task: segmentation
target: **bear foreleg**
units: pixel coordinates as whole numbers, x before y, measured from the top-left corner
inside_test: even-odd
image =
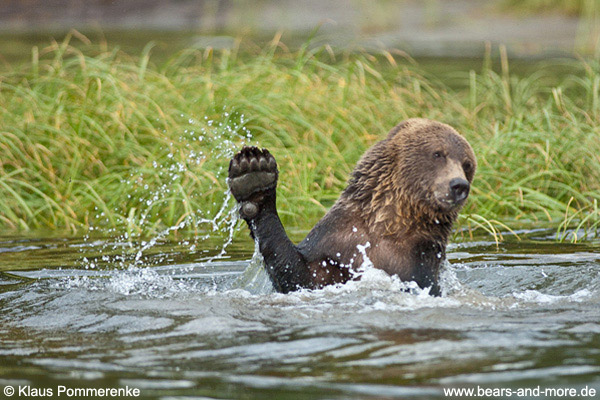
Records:
[[[245,147],[230,161],[229,172],[229,186],[233,195],[240,205],[240,216],[247,222],[253,238],[258,241],[260,254],[264,257],[265,267],[273,285],[277,291],[285,293],[303,288],[314,288],[314,283],[305,259],[288,237],[278,215],[276,207],[276,188],[278,175],[277,164],[273,156],[265,149],[261,150],[256,147]]]

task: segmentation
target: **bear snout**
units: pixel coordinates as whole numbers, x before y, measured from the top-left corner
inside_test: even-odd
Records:
[[[437,173],[437,178],[434,182],[433,186],[434,190],[433,193],[436,205],[442,209],[448,211],[460,207],[464,203],[468,196],[470,191],[470,184],[465,175],[461,164],[453,160],[449,160],[445,167]]]
[[[460,178],[453,178],[449,183],[449,192],[450,198],[453,203],[457,204],[461,203],[468,197],[470,189],[470,185],[468,181],[464,179]]]

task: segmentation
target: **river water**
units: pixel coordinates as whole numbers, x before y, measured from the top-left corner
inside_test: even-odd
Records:
[[[68,388],[137,388],[145,399],[244,398],[310,399],[315,398],[444,398],[444,388],[551,388],[600,389],[600,250],[596,241],[585,244],[557,244],[549,231],[529,232],[525,240],[497,244],[484,240],[450,245],[443,283],[444,297],[433,298],[375,270],[367,269],[361,281],[317,291],[303,291],[286,295],[273,293],[247,240],[228,247],[224,256],[210,260],[217,252],[190,251],[188,242],[159,241],[151,247],[108,239],[80,239],[21,237],[0,237],[0,385],[57,390],[59,384]],[[134,267],[123,267],[124,261],[136,246],[146,249]]]

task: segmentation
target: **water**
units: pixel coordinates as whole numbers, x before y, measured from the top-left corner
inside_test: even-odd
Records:
[[[120,240],[0,237],[0,385],[27,386],[57,390],[58,385],[74,388],[122,387],[139,388],[143,399],[224,398],[444,398],[444,387],[521,387],[600,388],[600,251],[597,244],[555,244],[543,231],[531,233],[526,241],[501,244],[498,249],[493,242],[478,241],[450,246],[444,281],[445,297],[435,299],[417,290],[406,294],[405,285],[375,270],[367,269],[361,281],[317,291],[306,291],[285,295],[272,292],[255,265],[247,268],[253,252],[252,242],[236,240],[223,258],[206,262],[220,252],[189,252],[189,246],[176,242],[160,241],[145,253],[139,268],[113,268],[107,260],[123,251]],[[81,261],[83,257],[100,262],[94,269]]]

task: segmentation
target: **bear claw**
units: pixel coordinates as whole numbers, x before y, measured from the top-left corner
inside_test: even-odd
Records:
[[[254,194],[271,190],[275,188],[278,176],[277,164],[274,158],[268,150],[255,147],[244,147],[241,151],[236,154],[231,161],[229,167],[229,184],[232,194],[238,202],[244,202],[249,200]]]

